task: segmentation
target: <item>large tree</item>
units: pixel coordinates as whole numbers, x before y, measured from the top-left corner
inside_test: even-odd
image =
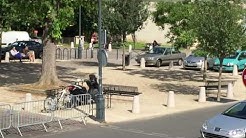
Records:
[[[39,24],[43,29],[43,43],[44,45],[42,63],[42,69],[41,76],[39,80],[36,84],[36,86],[41,87],[48,87],[55,86],[60,84],[57,74],[56,69],[56,60],[55,55],[56,47],[54,43],[61,37],[61,31],[65,29],[66,27],[70,25],[73,20],[74,14],[74,7],[79,5],[78,1],[68,0],[28,0],[30,1],[22,0],[18,0],[12,5],[16,11],[16,15],[21,22],[26,22],[31,26]]]
[[[167,35],[165,36],[170,39],[170,43],[173,43],[174,46],[178,48],[182,47],[186,48],[192,46],[196,39],[195,33],[193,29],[192,30],[188,23],[194,19],[190,18],[191,16],[194,12],[194,3],[191,2],[191,0],[184,0],[182,1],[173,2],[171,1],[166,1],[158,2],[156,6],[156,10],[152,13],[153,17],[153,21],[159,26],[165,29],[166,25],[170,25],[169,31]]]
[[[148,3],[143,0],[107,0],[109,1],[105,1],[103,13],[103,28],[107,29],[109,33],[113,36],[120,36],[121,40],[125,41],[128,34],[132,34],[143,26],[143,22],[147,20],[148,16]]]
[[[219,84],[217,97],[217,101],[220,101],[221,86],[222,68],[223,59],[231,54],[235,53],[235,51],[239,49],[246,44],[245,30],[244,28],[245,22],[244,20],[245,16],[245,12],[240,1],[236,0],[230,0],[232,1],[224,0],[215,0],[211,1],[196,1],[196,6],[193,18],[194,19],[192,23],[196,32],[199,43],[199,47],[214,56],[219,58],[220,62],[219,77]]]

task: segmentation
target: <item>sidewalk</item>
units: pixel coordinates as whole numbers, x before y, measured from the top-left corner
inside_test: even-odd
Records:
[[[186,70],[181,69],[177,66],[172,70],[168,70],[168,66],[160,67],[162,68],[148,67],[142,69],[135,65],[128,66],[126,71],[122,71],[121,66],[112,66],[103,68],[103,84],[113,84],[133,86],[137,86],[139,90],[142,94],[140,96],[140,113],[136,114],[131,112],[132,108],[132,97],[112,96],[112,108],[106,108],[105,111],[106,122],[109,123],[127,121],[150,118],[185,111],[201,108],[203,108],[225,104],[224,102],[209,101],[202,103],[197,102],[199,90],[199,86],[202,85],[201,79],[202,79],[200,71]],[[93,73],[97,74],[98,70],[98,66],[85,66],[81,67],[81,65],[77,63],[72,66],[70,62],[68,63],[63,62],[58,64],[59,68],[57,68],[59,76],[64,79],[70,78],[74,79],[79,76],[87,77],[88,74]],[[21,102],[25,101],[25,93],[21,93],[16,91],[11,90],[6,84],[0,86],[0,94],[2,95],[0,98],[1,103],[8,103]],[[237,81],[234,87],[234,100],[236,101],[245,99],[246,95],[244,92],[246,91],[241,79],[241,76],[237,76]],[[166,107],[168,91],[175,91],[175,98],[176,106],[173,108],[168,108]],[[40,100],[46,98],[42,95],[33,95],[33,100]],[[34,67],[39,69],[41,66],[36,64],[30,64],[30,66]],[[218,75],[218,71],[213,73],[209,73],[209,76],[214,76]],[[231,73],[224,73],[223,75],[228,77],[232,77]],[[96,123],[89,119],[88,123]],[[33,80],[34,83],[37,80]]]

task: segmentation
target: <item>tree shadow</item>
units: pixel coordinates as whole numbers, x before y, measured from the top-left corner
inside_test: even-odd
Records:
[[[43,66],[39,63],[26,63],[13,62],[9,63],[1,63],[0,66],[0,86],[9,86],[25,84],[29,84],[34,83],[38,81],[41,74],[41,66]],[[70,80],[75,80],[78,78],[84,77],[89,74],[87,73],[77,73],[71,72],[77,68],[72,67],[68,67],[60,66],[59,63],[56,67],[58,76],[58,78],[66,83],[70,83],[72,81]]]
[[[130,75],[140,74],[143,77],[152,79],[156,79],[162,81],[178,81],[182,82],[187,81],[202,81],[202,73],[199,71],[181,70],[164,70],[160,68],[161,69],[156,70],[146,69],[138,70],[129,72]]]
[[[170,83],[163,83],[159,84],[151,85],[152,88],[160,90],[158,91],[160,92],[164,92],[175,91],[173,92],[177,94],[192,95],[198,95],[199,91],[199,87],[197,87],[190,85],[173,84]]]

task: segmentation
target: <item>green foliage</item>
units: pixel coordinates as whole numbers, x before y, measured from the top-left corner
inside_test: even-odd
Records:
[[[194,30],[189,26],[189,22],[193,20],[191,17],[194,12],[194,3],[190,2],[190,0],[183,0],[185,1],[171,2],[173,1],[161,2],[157,3],[156,8],[156,12],[155,10],[152,14],[153,16],[153,20],[156,24],[164,29],[166,24],[167,25],[171,25],[170,30],[170,32],[166,36],[170,39],[170,43],[174,43],[175,48],[182,48],[180,47],[186,48],[190,46],[194,43],[196,39],[196,35]]]
[[[42,28],[46,25],[50,26],[49,27],[48,37],[51,39],[57,39],[61,38],[61,31],[71,24],[73,20],[74,10],[75,5],[78,4],[78,1],[64,0],[28,0],[30,1],[23,0],[19,0],[12,3],[11,4],[11,8],[12,6],[14,12],[12,12],[13,16],[16,20],[11,23],[11,26],[18,29],[22,29],[24,25],[28,31],[28,29],[32,29],[36,27],[40,27]]]
[[[209,53],[203,50],[198,48],[198,49],[193,50],[192,52],[195,56],[199,56],[204,57],[208,55],[209,55]]]
[[[133,33],[142,27],[144,21],[146,21],[148,17],[148,3],[143,0],[111,0],[107,1],[104,1],[103,16],[103,27],[113,36],[120,36],[125,42],[126,35],[129,34]]]
[[[230,2],[226,0],[216,0],[214,1],[202,1],[196,2],[196,8],[193,16],[193,20],[192,24],[197,34],[197,38],[200,44],[199,45],[200,48],[217,57],[223,58],[235,52],[236,50],[245,45],[245,29],[243,28],[244,20],[242,20],[245,16],[245,12],[239,4],[240,3]],[[243,21],[239,24],[240,19]]]

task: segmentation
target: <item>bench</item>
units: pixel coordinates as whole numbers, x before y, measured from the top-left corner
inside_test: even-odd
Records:
[[[205,87],[206,92],[207,90],[210,91],[214,90],[218,90],[219,82],[219,80],[217,79],[209,79],[207,80],[206,80],[204,85],[200,86],[201,87]],[[234,85],[237,80],[235,79],[222,79],[221,82],[221,90],[228,90],[228,84],[231,83],[233,87]]]
[[[103,84],[103,94],[106,95],[107,103],[107,108],[111,108],[112,100],[112,96],[115,95],[124,96],[133,97],[141,94],[142,93],[138,92],[138,87],[132,86],[117,85],[107,84]]]
[[[12,60],[16,61],[14,60],[16,60],[20,61],[18,60],[21,60],[13,56],[10,52],[6,52],[5,57],[5,61],[8,62]],[[24,59],[28,60],[29,58],[27,55],[26,57],[22,57],[22,59]]]

